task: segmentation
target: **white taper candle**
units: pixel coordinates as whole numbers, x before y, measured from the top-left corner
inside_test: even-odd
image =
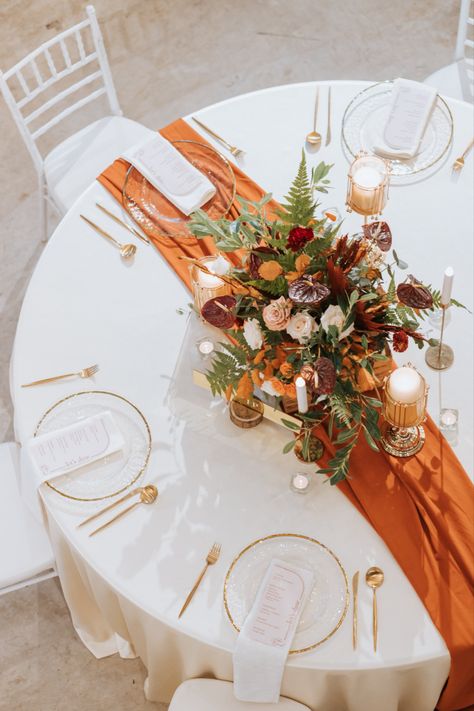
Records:
[[[308,402],[306,384],[305,380],[300,376],[298,376],[295,381],[296,391],[298,410],[301,414],[305,414],[308,410]]]
[[[452,267],[447,267],[444,273],[443,283],[441,297],[441,306],[449,306],[451,301],[452,287],[454,276],[454,271]]]

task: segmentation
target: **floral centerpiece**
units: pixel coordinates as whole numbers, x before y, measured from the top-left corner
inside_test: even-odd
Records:
[[[295,399],[295,378],[300,375],[306,383],[310,409],[301,417],[305,434],[303,449],[309,446],[309,436],[314,427],[324,421],[336,451],[324,470],[335,484],[347,476],[351,451],[363,433],[371,448],[378,449],[380,397],[369,390],[377,385],[376,372],[382,362],[391,367],[390,348],[398,352],[405,351],[411,338],[420,348],[426,339],[419,331],[419,323],[424,311],[438,307],[440,295],[410,275],[396,286],[395,269],[407,269],[393,249],[391,232],[385,221],[364,225],[362,233],[352,236],[339,234],[340,227],[335,216],[328,213],[317,216],[319,204],[313,197],[315,192],[328,192],[330,166],[321,162],[309,177],[304,154],[297,175],[283,204],[277,208],[269,206],[271,195],[265,195],[258,203],[240,199],[242,214],[235,220],[211,220],[202,209],[193,214],[189,227],[196,237],[213,236],[218,252],[233,253],[233,263],[224,277],[233,293],[211,299],[202,306],[202,315],[209,323],[222,329],[227,337],[214,357],[207,374],[212,392],[247,400],[253,398],[256,389],[276,398],[290,400]],[[296,443],[294,438],[284,449],[289,452]],[[287,427],[300,429],[288,420]]]

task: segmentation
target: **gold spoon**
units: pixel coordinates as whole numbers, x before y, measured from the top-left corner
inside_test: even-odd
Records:
[[[107,239],[113,243],[120,251],[121,256],[124,260],[130,258],[136,253],[137,249],[136,245],[132,244],[123,244],[121,243],[92,221],[88,218],[81,214],[80,217],[90,225],[94,230]]]
[[[319,97],[319,86],[316,91],[315,105],[314,112],[313,129],[306,137],[306,141],[310,144],[316,146],[320,144],[322,139],[320,133],[316,131],[317,117],[318,113]]]
[[[158,498],[158,491],[155,485],[146,485],[140,492],[140,499],[136,502],[122,511],[104,524],[90,533],[89,538],[110,525],[113,522],[122,517],[137,506],[141,504],[151,504]]]
[[[374,651],[377,651],[377,610],[376,589],[382,585],[384,581],[384,572],[379,568],[375,566],[368,569],[366,573],[366,584],[373,589],[373,633]]]

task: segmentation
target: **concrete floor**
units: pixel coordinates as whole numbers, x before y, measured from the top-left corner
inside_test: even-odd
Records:
[[[454,0],[284,0],[94,0],[104,37],[119,98],[124,114],[151,127],[159,127],[174,118],[230,96],[272,85],[320,79],[382,79],[402,76],[420,80],[452,59],[459,3]],[[76,638],[57,582],[49,581],[0,598],[0,709],[7,711],[122,710],[159,708],[143,699],[142,687],[145,671],[139,662],[111,658],[99,661],[92,658]],[[19,310],[28,281],[43,248],[38,221],[36,181],[32,163],[1,98],[0,101],[0,254],[0,441],[13,438],[11,403],[8,388],[8,367]],[[84,0],[0,0],[0,68],[5,70],[45,40],[83,18]],[[83,118],[87,123],[96,117],[93,108],[85,108]]]

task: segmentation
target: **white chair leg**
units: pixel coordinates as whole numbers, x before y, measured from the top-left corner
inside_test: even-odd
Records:
[[[39,174],[39,198],[40,220],[40,224],[42,232],[42,241],[47,243],[48,237],[48,206],[46,190],[47,190],[46,185],[44,174]]]

